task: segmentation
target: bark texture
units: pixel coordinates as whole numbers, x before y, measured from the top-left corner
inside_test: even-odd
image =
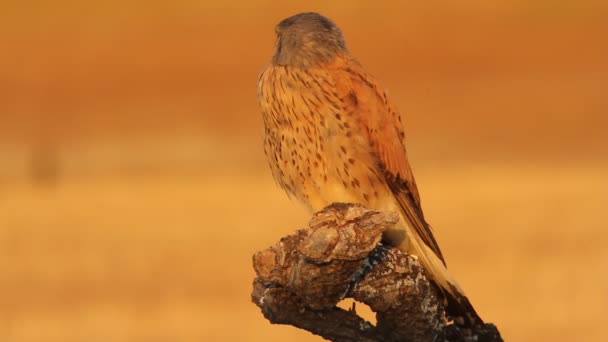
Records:
[[[489,324],[474,330],[464,329],[450,323],[445,313],[442,297],[435,286],[426,277],[423,268],[415,257],[381,243],[382,233],[398,223],[398,216],[394,213],[371,210],[359,205],[336,203],[315,214],[307,227],[283,238],[273,246],[254,255],[253,262],[257,277],[254,281],[252,299],[271,323],[292,325],[333,341],[502,341],[495,325]],[[373,325],[356,314],[355,310],[345,310],[335,306],[343,298],[352,298],[369,306],[376,313],[377,323]]]

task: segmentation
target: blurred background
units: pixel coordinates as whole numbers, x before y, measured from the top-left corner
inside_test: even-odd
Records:
[[[496,323],[507,341],[603,341],[608,299],[607,195],[608,191],[608,1],[383,1],[226,1],[116,1],[10,1],[0,4],[0,340],[9,342],[46,341],[316,341],[320,339],[292,327],[270,325],[251,302],[252,254],[307,223],[307,213],[273,184],[261,147],[263,129],[256,101],[256,77],[271,57],[276,22],[300,11],[320,11],[342,26],[350,51],[382,82],[405,117],[409,152],[425,209],[451,269],[484,319]]]

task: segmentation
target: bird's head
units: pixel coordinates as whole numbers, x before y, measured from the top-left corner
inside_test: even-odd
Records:
[[[311,12],[308,12],[295,15],[285,19],[278,24],[275,29],[277,36],[274,55],[272,60],[274,64],[281,65],[295,66],[304,68],[314,66],[332,59],[336,56],[347,51],[343,36],[341,30],[329,19],[317,13]]]

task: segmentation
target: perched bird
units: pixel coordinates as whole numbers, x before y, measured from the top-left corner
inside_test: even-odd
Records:
[[[401,116],[377,81],[349,54],[341,30],[329,19],[317,13],[300,13],[281,21],[276,27],[276,44],[271,63],[261,74],[258,81],[258,97],[265,127],[264,149],[274,178],[287,193],[305,204],[313,211],[317,211],[335,202],[359,203],[373,209],[398,212],[401,219],[397,227],[385,233],[384,239],[401,250],[417,256],[434,282],[438,285],[447,300],[448,313],[458,322],[467,326],[475,326],[483,323],[469,302],[463,291],[448,271],[442,253],[422,212],[419,194],[407,156]]]

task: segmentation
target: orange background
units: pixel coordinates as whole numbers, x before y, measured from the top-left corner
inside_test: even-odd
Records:
[[[608,173],[608,6],[605,1],[410,1],[256,1],[208,2],[202,0],[73,2],[61,0],[2,3],[0,7],[0,341],[316,341],[320,339],[292,327],[271,326],[249,300],[252,278],[251,255],[305,224],[309,215],[274,186],[261,149],[262,125],[256,102],[256,77],[271,56],[276,22],[299,11],[316,10],[330,17],[343,28],[350,51],[384,84],[405,117],[409,151],[426,212],[452,270],[484,318],[497,324],[507,341],[599,341],[606,337],[602,326],[608,311],[608,248],[606,244]]]

